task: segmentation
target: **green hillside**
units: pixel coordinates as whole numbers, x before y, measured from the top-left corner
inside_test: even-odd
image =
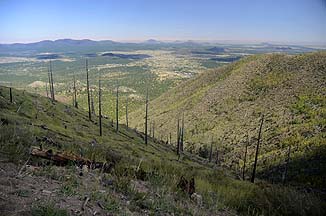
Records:
[[[166,140],[171,132],[174,143],[176,142],[177,119],[184,113],[186,151],[195,152],[208,158],[211,140],[213,140],[214,153],[217,149],[220,154],[220,163],[231,168],[240,174],[243,164],[244,152],[248,134],[250,138],[250,143],[248,149],[249,161],[247,165],[249,175],[251,171],[258,134],[259,122],[262,114],[266,115],[263,126],[262,143],[258,160],[258,167],[259,175],[273,182],[280,182],[288,152],[289,146],[291,146],[288,180],[294,183],[301,183],[306,186],[323,189],[326,183],[326,72],[326,52],[317,52],[299,55],[269,54],[250,56],[229,65],[203,73],[185,82],[170,90],[158,98],[150,102],[149,114],[151,121],[155,122],[156,136]],[[130,115],[130,124],[139,130],[143,131],[143,123],[142,118],[144,110],[139,110]]]
[[[200,158],[187,153],[178,158],[171,146],[150,140],[149,144],[145,146],[141,134],[120,124],[120,132],[116,133],[115,128],[111,126],[108,119],[104,119],[103,137],[99,136],[97,119],[93,115],[93,122],[89,121],[86,112],[58,102],[52,103],[48,98],[13,89],[13,103],[10,103],[8,87],[0,87],[0,136],[0,184],[0,213],[6,215],[93,215],[94,213],[102,215],[110,214],[117,215],[212,215],[262,214],[267,215],[323,215],[323,204],[314,193],[290,187],[284,187],[280,185],[274,185],[260,181],[256,184],[241,181],[232,173],[208,163]],[[55,152],[70,152],[97,161],[112,163],[113,167],[108,173],[97,170],[82,169],[73,164],[64,167],[56,166],[48,161],[29,156],[30,146],[40,146],[44,149],[51,149]],[[200,195],[201,199],[192,199],[177,186],[182,175],[187,179],[194,177],[196,193]]]

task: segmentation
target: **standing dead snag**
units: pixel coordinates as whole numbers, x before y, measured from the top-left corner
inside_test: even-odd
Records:
[[[99,119],[100,135],[101,137],[102,135],[102,119],[101,104],[101,95],[102,97],[101,88],[101,80],[99,76],[99,90],[98,95],[99,103],[98,105]]]
[[[52,68],[52,63],[50,60],[50,67],[49,65],[50,71],[51,84],[52,92],[51,90],[51,95],[52,101],[55,101],[54,85],[53,75]]]
[[[251,179],[251,182],[254,183],[256,172],[257,162],[258,158],[259,148],[261,137],[262,128],[264,119],[264,113],[261,118],[261,120],[259,130],[258,139],[256,148],[255,159],[254,164],[253,171]]]
[[[10,103],[13,103],[12,90],[11,86],[9,89],[10,99]]]
[[[46,96],[48,99],[49,95],[48,90],[48,85],[46,81],[45,85],[46,89]]]
[[[152,137],[154,141],[155,138],[155,123],[153,120],[152,125]]]
[[[148,87],[147,87],[146,91],[146,95],[145,110],[145,143],[147,146],[148,142],[148,133],[147,135],[148,131]]]
[[[89,84],[89,80],[88,65],[88,60],[87,58],[85,63],[86,69],[87,89],[88,105],[88,113],[89,119],[91,122],[91,110],[90,97]]]
[[[244,161],[243,168],[242,172],[243,170],[242,177],[244,181],[245,179],[245,173],[246,167],[247,153],[247,149],[250,142],[250,138],[248,134],[247,135],[247,141],[245,146]]]
[[[116,95],[116,131],[118,134],[119,130],[119,83],[117,80]]]
[[[48,82],[50,90],[50,95],[52,99],[52,92],[51,81],[50,68],[48,65]]]
[[[180,132],[180,151],[183,152],[184,137],[184,113],[183,113],[181,125]]]
[[[95,111],[94,102],[93,90],[91,89],[90,88],[91,102],[91,112],[94,116],[95,115]]]
[[[127,95],[126,102],[126,123],[127,129],[129,127],[128,116],[128,97]]]
[[[285,165],[284,174],[283,172],[282,181],[284,185],[286,183],[286,179],[288,170],[288,165],[290,161],[291,147],[289,144],[288,150],[287,157]]]
[[[213,148],[213,136],[211,139],[210,151],[209,158],[209,162],[213,161],[212,160]]]
[[[73,84],[74,98],[74,107],[77,108],[78,108],[77,95],[76,86],[75,71],[73,74]]]
[[[177,124],[177,147],[176,145],[177,149],[177,155],[180,156],[180,120],[178,117]]]

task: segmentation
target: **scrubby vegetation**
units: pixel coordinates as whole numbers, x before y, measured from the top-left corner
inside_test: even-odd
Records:
[[[50,99],[37,95],[13,89],[13,104],[9,99],[9,89],[5,87],[0,87],[1,126],[0,149],[1,159],[0,166],[1,178],[1,190],[5,195],[5,200],[0,200],[0,208],[6,215],[20,212],[36,215],[73,215],[82,213],[89,214],[97,213],[120,215],[140,214],[159,215],[256,215],[322,215],[324,210],[322,201],[314,193],[292,187],[285,187],[261,181],[255,184],[239,180],[236,173],[229,172],[225,169],[197,156],[184,152],[179,159],[175,152],[175,147],[150,138],[148,145],[144,145],[143,134],[121,125],[118,134],[107,118],[103,119],[103,136],[99,137],[99,130],[97,120],[89,121],[87,112],[58,102],[52,103]],[[29,150],[31,146],[43,146],[41,148],[74,153],[93,160],[107,162],[114,165],[109,172],[104,172],[99,169],[94,170],[72,164],[63,167],[57,166],[46,160],[30,157]],[[196,191],[199,197],[191,198],[178,186],[181,176],[187,179],[194,178]]]
[[[184,112],[185,118],[185,148],[208,159],[210,150],[210,143],[213,142],[213,152],[219,151],[219,162],[241,175],[243,166],[245,146],[249,139],[247,166],[247,178],[250,176],[256,147],[260,115],[265,114],[262,137],[262,143],[258,160],[258,175],[272,182],[284,182],[285,169],[287,169],[286,182],[297,185],[312,187],[324,194],[326,160],[325,159],[325,133],[325,97],[326,87],[325,82],[326,52],[316,52],[305,54],[295,55],[273,54],[256,55],[244,58],[236,62],[202,74],[178,85],[150,103],[149,119],[158,123],[156,130],[157,136],[167,137],[170,132],[175,141],[177,120]],[[130,114],[130,125],[141,130],[143,126],[140,119],[144,110],[139,110]],[[290,146],[290,159],[288,164],[286,163]]]

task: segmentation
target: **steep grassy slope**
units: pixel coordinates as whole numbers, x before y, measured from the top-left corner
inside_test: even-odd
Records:
[[[119,215],[222,215],[249,214],[280,215],[322,215],[324,204],[312,193],[290,187],[284,187],[265,183],[253,184],[234,179],[234,175],[199,158],[189,154],[184,154],[179,160],[170,146],[150,140],[149,145],[145,145],[139,133],[120,125],[121,131],[117,134],[108,119],[104,119],[104,135],[99,138],[97,120],[89,121],[86,112],[58,102],[53,103],[47,98],[13,89],[13,104],[9,100],[9,88],[0,87],[0,187],[0,214],[9,215],[92,215],[96,212],[102,215],[110,214]],[[115,165],[110,173],[103,173],[98,170],[81,169],[73,165],[64,167],[58,167],[41,159],[29,158],[29,149],[31,145],[42,145],[45,149],[50,148],[56,151],[70,151],[98,161],[114,161]],[[177,185],[181,176],[188,178],[194,177],[196,190],[202,197],[202,201],[194,200],[178,189]],[[91,198],[83,210],[80,209],[86,197]]]
[[[214,140],[214,152],[216,148],[221,154],[220,162],[239,171],[243,165],[243,158],[247,133],[251,139],[249,147],[249,173],[251,170],[261,114],[265,114],[265,121],[263,127],[263,143],[261,147],[258,166],[261,175],[273,181],[280,181],[283,172],[285,161],[289,146],[291,146],[291,162],[289,166],[289,179],[307,185],[323,188],[326,183],[326,98],[326,52],[321,52],[298,55],[271,54],[251,56],[230,65],[204,73],[192,79],[181,84],[150,103],[150,119],[156,123],[156,134],[164,139],[171,133],[174,140],[176,140],[176,121],[184,112],[185,120],[185,131],[186,149],[190,151],[196,151],[207,158],[210,141]],[[144,127],[141,120],[143,109],[131,114],[130,124],[140,130]]]

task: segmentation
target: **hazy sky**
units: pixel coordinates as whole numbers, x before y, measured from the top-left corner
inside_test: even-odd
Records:
[[[77,39],[86,38],[98,40],[102,39],[123,40],[143,40],[151,38],[165,40],[232,40],[255,41],[306,42],[326,44],[326,0],[59,0],[55,1],[45,0],[0,0],[0,43],[23,42],[37,41],[46,39],[73,38]]]

